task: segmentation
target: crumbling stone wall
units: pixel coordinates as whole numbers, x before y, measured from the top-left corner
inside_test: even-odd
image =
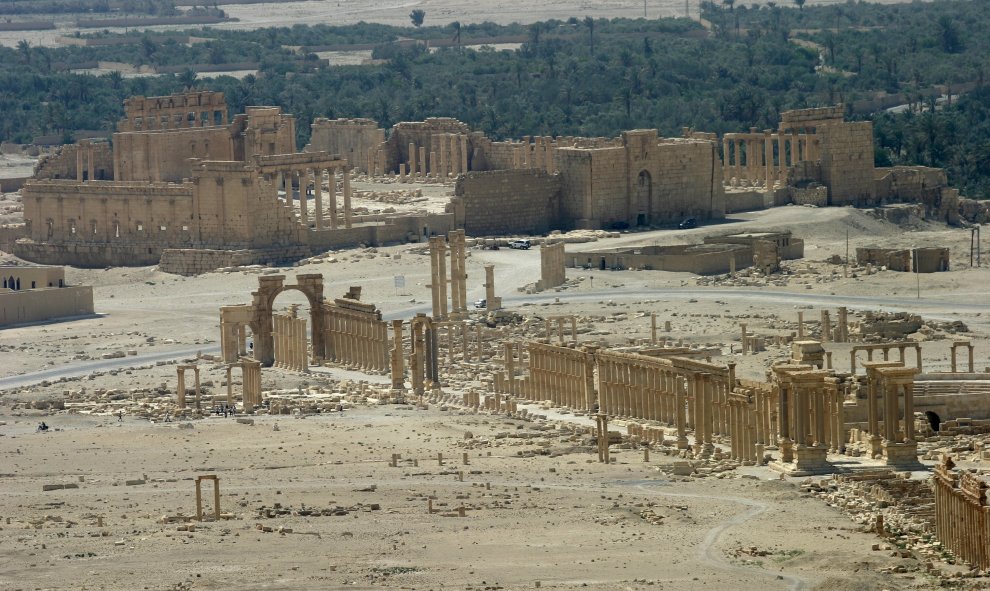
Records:
[[[890,270],[897,271],[906,272],[911,270],[911,251],[907,249],[889,249],[874,247],[861,247],[856,249],[857,264],[863,266],[870,264],[879,266],[883,266]]]
[[[561,187],[561,176],[530,169],[526,170],[505,170],[485,172],[471,172],[459,177],[455,187],[455,199],[461,200],[454,208],[459,210],[456,223],[472,236],[484,236],[514,234],[543,234],[561,226],[558,213]]]
[[[821,161],[823,182],[829,187],[829,205],[864,204],[875,201],[873,135],[871,122],[840,122],[818,128],[817,133],[820,138],[822,153]]]
[[[311,136],[310,143],[303,151],[314,152],[322,151],[338,155],[353,165],[362,165],[365,161],[370,150],[380,148],[385,142],[385,130],[378,127],[378,123],[373,120],[364,118],[352,119],[337,119],[317,118],[311,125]]]
[[[53,152],[41,158],[35,166],[33,179],[77,179],[79,172],[77,168],[79,150],[83,152],[84,177],[88,180],[110,180],[114,179],[113,155],[109,144],[103,141],[80,144],[68,144],[60,146]],[[88,179],[88,150],[93,152],[93,179]]]

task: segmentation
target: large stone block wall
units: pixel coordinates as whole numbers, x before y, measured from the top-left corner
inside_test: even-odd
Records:
[[[194,236],[192,209],[193,185],[189,183],[179,185],[159,183],[125,183],[105,181],[78,182],[74,181],[51,180],[47,181],[29,181],[23,190],[24,218],[30,221],[30,238],[36,242],[63,244],[101,243],[172,245],[191,244]]]
[[[385,143],[385,130],[378,127],[378,123],[374,120],[361,118],[357,119],[334,119],[318,118],[311,125],[311,139],[305,150],[314,152],[323,151],[338,155],[353,165],[363,168],[369,149],[378,148]]]
[[[190,158],[228,161],[234,159],[233,144],[228,129],[224,127],[180,129],[146,132],[114,133],[114,178],[123,181],[154,181],[179,182],[192,176]]]
[[[875,175],[872,122],[853,122],[824,126],[818,129],[822,153],[821,159],[823,181],[829,188],[829,205],[864,204],[872,203],[875,198],[874,179]]]
[[[0,290],[0,326],[51,320],[57,318],[90,315],[94,314],[93,291],[90,285],[58,288],[43,288],[31,290],[11,291]]]
[[[545,172],[530,169],[526,170],[504,170],[468,173],[458,178],[455,189],[455,196],[463,199],[463,226],[467,234],[473,236],[486,236],[512,234],[542,234],[561,226],[557,213],[561,182],[559,175],[552,175]]]
[[[218,248],[263,248],[275,245],[302,244],[304,229],[296,219],[291,207],[275,198],[274,184],[261,178],[253,168],[234,163],[209,162],[200,164],[194,172],[196,189],[190,213],[197,222],[195,237],[197,245]]]
[[[657,147],[656,173],[653,177],[657,195],[654,208],[654,222],[674,222],[689,216],[704,219],[719,219],[723,217],[725,206],[721,164],[715,142],[705,141],[676,140],[666,140]]]

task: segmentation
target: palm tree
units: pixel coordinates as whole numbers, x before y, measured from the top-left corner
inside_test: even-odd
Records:
[[[594,19],[589,16],[584,19],[585,26],[589,29],[589,34],[590,54],[594,56]]]
[[[461,44],[461,24],[459,21],[455,21],[450,24],[450,26],[454,31],[453,40],[459,48]]]
[[[31,60],[31,50],[30,43],[26,40],[21,39],[17,44],[17,49],[21,56],[22,61],[26,64],[30,64]]]

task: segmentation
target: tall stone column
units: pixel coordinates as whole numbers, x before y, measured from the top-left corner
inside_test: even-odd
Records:
[[[469,172],[469,163],[467,149],[468,151],[468,145],[467,136],[463,135],[459,135],[460,149],[460,169],[461,173],[465,173]]]
[[[299,191],[299,202],[300,220],[304,228],[308,229],[308,203],[307,199],[308,185],[308,170],[304,168],[297,171]]]
[[[419,157],[418,161],[420,174],[418,175],[422,178],[427,177],[428,173],[428,164],[426,154],[426,146],[422,146],[418,148],[418,153]]]
[[[314,191],[315,209],[314,214],[315,218],[316,230],[323,230],[323,218],[324,214],[322,198],[323,169],[319,168],[313,169],[314,181]]]
[[[439,166],[438,155],[436,151],[431,151],[429,155],[429,172],[428,177],[436,179],[439,175]]]
[[[764,168],[765,166],[763,177],[765,189],[769,191],[773,188],[774,175],[773,174],[773,148],[771,130],[765,130],[763,136],[764,158]]]
[[[180,410],[186,408],[186,402],[185,397],[186,397],[185,374],[185,368],[179,367],[177,370],[177,405]]]
[[[417,171],[416,165],[417,161],[416,154],[416,148],[415,144],[410,142],[408,145],[408,168],[410,176],[414,178],[418,176]]]
[[[345,227],[349,229],[352,227],[351,195],[350,176],[350,170],[344,167],[343,172],[343,193],[344,207]]]

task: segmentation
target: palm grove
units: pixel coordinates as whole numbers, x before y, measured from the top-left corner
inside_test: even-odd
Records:
[[[409,15],[416,26],[406,28],[364,23],[347,27],[307,26],[249,31],[196,31],[212,41],[194,44],[146,36],[134,45],[40,48],[25,44],[0,50],[0,140],[29,143],[34,136],[60,134],[70,141],[73,130],[113,129],[126,96],[167,94],[192,86],[224,91],[235,113],[252,104],[277,104],[306,122],[316,117],[373,117],[383,125],[435,116],[453,116],[497,139],[525,135],[614,135],[624,129],[654,127],[671,136],[685,126],[718,133],[775,127],[783,110],[844,102],[852,118],[871,118],[875,123],[877,164],[917,164],[946,167],[952,183],[970,197],[990,198],[990,90],[984,85],[990,42],[981,32],[990,25],[990,15],[975,1],[881,5],[856,3],[819,7],[735,3],[703,4],[708,29],[689,19],[635,20],[573,19],[524,25],[466,24],[426,25],[427,13]],[[78,74],[68,71],[104,59],[178,70],[173,74],[135,78]],[[315,59],[314,48],[373,43],[375,65],[330,67]],[[198,80],[190,64],[239,65],[256,64],[259,75]],[[489,47],[465,48],[479,40],[522,40],[519,50],[497,51]],[[951,99],[938,101],[935,84],[949,88]],[[423,44],[396,43],[399,38],[430,40],[432,51]],[[886,111],[881,98],[897,98],[898,108]],[[308,125],[299,125],[299,142],[307,141]]]

